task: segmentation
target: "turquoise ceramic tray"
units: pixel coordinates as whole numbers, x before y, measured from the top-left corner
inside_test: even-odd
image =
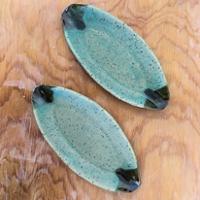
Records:
[[[112,116],[96,103],[84,96],[71,90],[60,87],[53,87],[41,85],[35,89],[32,96],[33,110],[38,125],[44,137],[59,156],[75,173],[92,183],[98,186],[111,191],[121,190],[126,191],[134,191],[139,185],[139,181],[137,169],[137,163],[135,155],[128,141],[123,132]]]
[[[83,67],[94,80],[112,94],[122,100],[128,103],[142,108],[161,109],[165,108],[169,99],[169,93],[165,77],[158,60],[148,46],[140,36],[120,20],[106,12],[91,5],[72,4],[63,12],[62,17],[64,34],[70,48],[77,59]]]

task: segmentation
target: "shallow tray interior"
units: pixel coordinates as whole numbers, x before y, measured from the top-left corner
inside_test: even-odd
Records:
[[[122,185],[115,171],[119,169],[132,170],[137,169],[137,162],[133,150],[121,129],[109,113],[108,113],[95,102],[71,90],[60,87],[39,86],[34,91],[32,100],[35,117],[41,131],[48,142],[66,164],[79,175],[94,184],[106,189],[114,191],[122,187]]]
[[[72,4],[63,12],[62,16],[64,32],[66,39],[73,53],[84,68],[90,75],[93,79],[111,93],[122,100],[136,106],[149,108],[160,109],[166,107],[169,96],[167,84],[165,77],[158,60],[148,46],[140,36],[124,23],[108,13],[93,6],[89,5]]]

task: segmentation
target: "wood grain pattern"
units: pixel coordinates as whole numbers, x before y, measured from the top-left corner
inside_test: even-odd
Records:
[[[77,1],[68,0],[33,0],[29,1],[13,0],[0,0],[0,11],[0,154],[0,199],[7,200],[114,200],[200,200],[200,194],[200,104],[200,11],[200,2],[196,0],[101,0],[79,1],[79,3],[91,3],[112,13],[127,23],[143,36],[158,57],[162,64],[168,80],[171,93],[171,100],[167,109],[160,112],[144,110],[133,107],[116,99],[100,87],[87,75],[74,58],[66,44],[63,36],[60,19],[61,12],[66,6]],[[95,100],[113,115],[122,127],[133,146],[138,157],[142,181],[142,185],[136,192],[129,194],[108,192],[93,186],[76,175],[61,161],[44,140],[34,120],[30,100],[31,91],[36,85],[41,83],[64,86],[75,90]]]

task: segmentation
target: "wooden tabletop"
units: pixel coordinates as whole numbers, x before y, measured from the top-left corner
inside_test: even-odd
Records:
[[[0,200],[124,200],[200,200],[200,194],[200,64],[200,2],[196,0],[103,0],[80,1],[77,3],[91,3],[110,12],[124,21],[143,37],[158,57],[162,65],[168,81],[171,94],[171,99],[167,108],[162,111],[152,111],[136,108],[120,101],[108,93],[94,82],[85,72],[77,62],[67,46],[62,30],[60,18],[64,8],[75,1],[59,0],[33,0],[29,1],[15,0],[1,0],[0,7]],[[95,187],[75,174],[63,163],[46,142],[39,131],[33,116],[30,98],[32,89],[39,84],[60,85],[77,91],[89,97],[97,102],[113,115],[124,131],[135,150],[138,160],[142,183],[139,189],[132,193],[114,193]]]

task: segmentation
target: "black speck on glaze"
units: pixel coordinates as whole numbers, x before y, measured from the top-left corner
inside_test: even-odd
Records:
[[[42,98],[46,103],[50,103],[53,102],[53,93],[52,86],[41,85],[37,87],[36,87],[33,92],[32,99],[32,100],[34,104],[37,100],[37,98]]]
[[[69,22],[72,22],[74,27],[75,27],[79,30],[83,30],[87,27],[86,26],[83,20],[83,16],[84,14],[83,9],[80,9],[83,7],[88,5],[78,4],[72,4],[66,8],[63,12],[62,14],[62,18],[63,26],[66,28],[73,25]]]
[[[139,179],[137,167],[136,169],[124,169],[120,168],[116,170],[116,173],[120,181],[120,183],[118,187],[118,190],[126,192],[131,192],[138,188],[139,186]]]
[[[168,105],[168,101],[170,97],[168,88],[169,87],[165,86],[161,88],[156,90],[153,90],[149,88],[147,88],[144,92],[147,97],[147,99],[145,103],[145,107],[149,107],[155,109],[163,109]]]

